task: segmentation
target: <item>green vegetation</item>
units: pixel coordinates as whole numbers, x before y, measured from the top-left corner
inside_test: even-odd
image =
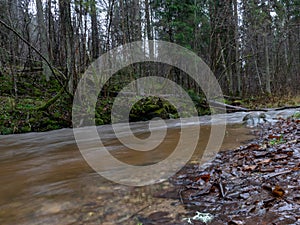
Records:
[[[17,97],[12,97],[13,84],[9,75],[3,73],[0,77],[0,134],[5,134],[46,131],[73,126],[71,117],[72,111],[72,98],[62,90],[60,84],[53,78],[48,83],[42,75],[34,74],[34,76],[26,74],[17,74],[18,79],[17,86]],[[128,103],[128,98],[124,98],[124,102],[120,105],[118,110],[123,110],[130,103],[132,107],[129,113],[129,119],[131,122],[151,120],[156,117],[164,119],[175,119],[179,117],[179,113],[174,106],[167,100],[163,98],[154,96],[142,97],[136,96]],[[111,111],[116,95],[121,89],[131,81],[132,77],[129,77],[118,73],[114,78],[110,80],[110,87],[105,87],[106,93],[100,95],[97,102],[95,110],[95,121],[96,125],[111,124]],[[252,108],[275,107],[288,104],[293,105],[299,104],[299,99],[288,97],[273,97],[271,98],[262,97],[258,98],[249,98],[225,99],[224,103]],[[206,115],[211,113],[204,96],[191,89],[187,91],[197,111],[198,115]],[[186,117],[191,116],[191,109],[189,105],[183,103],[181,116]],[[53,102],[49,105],[49,100],[55,98],[55,96],[61,96]],[[270,141],[270,146],[279,143],[278,140]],[[295,112],[294,118],[300,118],[300,114]],[[122,115],[122,111],[118,112]],[[57,94],[61,92],[61,95]]]
[[[68,127],[72,127],[72,98],[64,92],[57,80],[52,79],[48,82],[41,74],[35,74],[23,73],[17,74],[18,79],[17,84],[17,96],[15,97],[13,91],[13,84],[9,75],[3,73],[0,77],[0,134],[5,134],[46,131]],[[119,107],[118,112],[120,115],[129,103],[133,106],[129,114],[129,121],[133,122],[150,120],[156,117],[164,119],[175,119],[180,116],[174,105],[164,98],[153,96],[142,97],[136,96],[128,102],[128,98],[124,98],[124,102]],[[95,121],[96,125],[111,124],[111,111],[116,95],[122,88],[130,83],[134,76],[129,77],[125,74],[119,73],[110,80],[110,87],[104,87],[106,92],[99,95],[95,110]],[[253,98],[225,98],[224,103],[251,108],[276,107],[284,105],[299,105],[299,99],[288,96],[283,98],[273,96],[272,98],[268,97]],[[197,111],[198,115],[206,115],[211,113],[204,96],[191,89],[187,91]],[[191,116],[192,110],[188,104],[182,103],[181,116],[186,117]],[[270,142],[270,146],[279,143],[278,139]],[[300,113],[295,113],[294,118],[300,118]],[[59,96],[53,103],[51,99],[55,98]]]
[[[293,118],[298,119],[300,119],[300,112],[295,112],[293,116]]]
[[[17,97],[11,97],[10,77],[7,75],[2,75],[0,78],[0,123],[0,134],[20,133],[38,131],[45,131],[63,128],[64,127],[70,127],[71,123],[70,117],[71,107],[71,99],[66,95],[62,95],[55,103],[44,110],[40,108],[59,91],[59,85],[53,80],[47,82],[42,78],[38,80],[34,76],[34,79],[27,76],[22,76],[20,73],[18,83],[18,93]]]
[[[269,141],[269,145],[273,146],[278,144],[282,144],[286,142],[285,141],[283,138],[283,134],[282,136],[281,134],[279,138],[277,137],[270,140]]]
[[[72,115],[72,100],[68,94],[62,93],[60,97],[52,104],[48,104],[50,100],[60,92],[61,88],[59,84],[54,80],[48,82],[41,76],[37,79],[37,75],[33,76],[26,76],[18,74],[19,79],[17,84],[18,88],[17,97],[11,97],[12,84],[8,75],[2,75],[0,78],[1,81],[0,86],[0,134],[6,134],[32,132],[48,131],[72,126],[71,113]],[[157,117],[164,119],[173,119],[179,117],[178,112],[172,104],[163,98],[152,96],[146,97],[137,97],[132,99],[132,108],[129,115],[130,122],[141,121],[145,121]],[[115,93],[121,90],[123,84],[118,83],[115,78],[111,82],[113,88],[109,89],[105,97],[100,95],[95,108],[95,119],[96,125],[111,124],[111,111],[115,97],[111,93]],[[194,103],[199,115],[209,114],[210,112],[205,103],[205,98],[197,94],[193,91],[187,91]],[[190,110],[187,105],[183,105],[183,116],[190,116]],[[124,104],[128,106],[127,98],[124,98]],[[120,109],[123,109],[121,104]]]

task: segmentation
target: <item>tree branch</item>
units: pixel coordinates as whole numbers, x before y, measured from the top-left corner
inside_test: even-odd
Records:
[[[18,33],[14,28],[10,26],[0,19],[0,23],[5,27],[11,31],[26,44],[36,52],[46,63],[49,67],[51,71],[51,72],[57,81],[60,83],[61,87],[60,91],[52,98],[42,106],[35,109],[36,110],[44,110],[57,101],[64,91],[71,97],[73,97],[73,95],[67,90],[67,86],[68,82],[65,82],[65,84],[58,78],[53,68],[53,67],[47,59],[40,53],[38,49],[37,49],[29,42]],[[56,70],[65,80],[66,81],[67,81],[67,77],[61,71],[57,70]]]
[[[37,48],[36,48],[29,42],[18,33],[14,28],[10,26],[0,19],[0,23],[5,27],[11,31],[27,45],[35,51],[46,63],[49,67],[51,71],[51,72],[55,78],[60,83],[61,87],[65,87],[65,86],[62,81],[58,78],[53,68],[53,67],[49,61],[41,54]],[[66,80],[67,80],[67,77],[61,71],[57,70],[58,73]],[[72,94],[67,91],[68,90],[64,90],[70,95]]]

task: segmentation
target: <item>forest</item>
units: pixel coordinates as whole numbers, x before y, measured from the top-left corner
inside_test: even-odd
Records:
[[[300,224],[300,8],[300,0],[0,0],[0,224],[59,225],[63,224],[86,225],[209,225],[289,225]],[[131,51],[130,47],[138,45],[143,46]],[[216,87],[221,90],[214,93]]]
[[[192,51],[204,60],[216,77],[226,97],[226,103],[246,106],[254,109],[258,107],[274,107],[299,104],[300,58],[300,2],[295,0],[152,0],[0,0],[0,7],[0,133],[4,134],[34,131],[43,131],[72,126],[71,119],[71,108],[75,90],[83,74],[92,62],[110,50],[122,45],[136,41],[151,40],[161,40],[177,44]],[[187,91],[197,106],[199,115],[210,113],[201,89],[194,80],[177,68],[156,63],[138,63],[123,69],[116,74],[100,92],[96,112],[96,121],[97,125],[110,123],[110,112],[112,103],[119,90],[131,81],[141,77],[154,75],[165,77],[174,81]],[[132,110],[132,121],[145,120],[155,116],[166,118],[177,118],[176,111],[163,100],[161,106],[156,103],[162,99],[144,98],[142,103],[137,103]]]

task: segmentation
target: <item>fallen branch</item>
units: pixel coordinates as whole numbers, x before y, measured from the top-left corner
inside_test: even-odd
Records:
[[[238,106],[235,106],[219,102],[210,100],[208,100],[208,103],[212,106],[218,108],[226,108],[226,110],[230,109],[228,110],[243,111],[247,112],[249,111],[253,111],[251,110],[250,109]]]
[[[260,111],[264,112],[273,111],[278,111],[288,109],[292,109],[299,108],[300,110],[300,106],[286,106],[278,108],[270,108],[254,109],[250,109],[238,106],[235,106],[224,103],[219,102],[210,100],[210,101],[207,102],[213,107],[217,109],[222,109],[227,108],[225,109],[231,112],[245,112]]]
[[[62,81],[58,78],[55,72],[53,67],[49,61],[41,54],[39,50],[34,47],[31,43],[24,38],[23,39],[22,35],[17,32],[14,28],[10,26],[0,19],[0,23],[5,27],[11,31],[27,45],[31,48],[45,61],[49,68],[50,68],[51,72],[55,78],[60,84],[62,87],[66,87],[65,86]],[[57,70],[58,73],[66,80],[67,80],[67,77],[61,71]],[[66,90],[69,95],[71,95],[71,93],[70,93]]]
[[[10,26],[0,19],[0,23],[5,27],[11,31],[26,44],[36,52],[46,63],[50,69],[52,74],[62,87],[58,94],[52,98],[46,103],[43,106],[39,107],[36,109],[34,110],[42,110],[46,109],[51,105],[57,100],[58,100],[61,95],[62,95],[64,91],[71,97],[73,97],[73,95],[67,90],[67,86],[68,82],[65,82],[65,85],[57,76],[52,65],[51,64],[39,51],[38,49],[37,49],[29,42],[18,33],[14,28]],[[66,81],[67,81],[67,77],[61,71],[57,70],[56,70],[65,80]]]
[[[34,110],[38,111],[42,111],[47,109],[61,97],[64,92],[65,88],[66,87],[62,87],[58,93],[52,98],[49,100],[43,105],[39,107],[34,109]]]
[[[286,106],[278,108],[272,109],[269,110],[281,111],[279,110],[292,109],[299,108],[300,110],[300,106],[299,105],[297,106]]]

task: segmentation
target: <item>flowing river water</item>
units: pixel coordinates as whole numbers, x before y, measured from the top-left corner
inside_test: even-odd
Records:
[[[114,183],[105,179],[95,172],[86,162],[79,151],[75,141],[72,129],[64,129],[41,133],[34,133],[0,136],[0,225],[28,224],[32,225],[40,224],[137,224],[133,217],[141,211],[145,214],[161,210],[168,210],[177,213],[184,210],[179,206],[165,200],[154,198],[152,194],[165,189],[170,185],[167,181],[144,187],[130,187]],[[174,150],[180,135],[180,129],[177,120],[168,120],[168,131],[164,142],[153,151],[140,153],[123,147],[113,134],[111,126],[107,125],[98,128],[110,149],[112,155],[122,161],[134,165],[143,165],[152,164],[164,159]],[[220,150],[232,149],[254,138],[249,129],[240,124],[246,113],[233,113],[218,116],[219,123],[227,122],[226,134]],[[198,162],[206,146],[210,133],[209,116],[200,117],[200,124],[190,126],[201,126],[200,136],[196,150],[190,161]],[[148,137],[148,122],[131,123],[131,130],[141,138]],[[279,116],[285,117],[292,114],[296,110],[287,110],[279,112],[268,112],[269,118],[275,118]]]

